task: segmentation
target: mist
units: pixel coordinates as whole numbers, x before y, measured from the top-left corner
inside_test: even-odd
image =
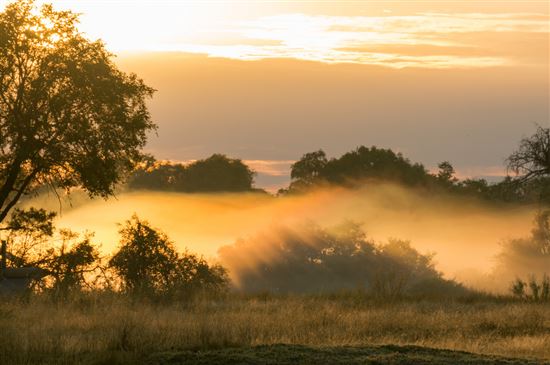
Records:
[[[486,204],[477,200],[413,190],[395,185],[371,183],[360,189],[324,188],[304,195],[279,197],[256,193],[222,194],[189,194],[158,192],[127,192],[109,200],[91,200],[78,195],[74,195],[72,208],[66,204],[56,222],[59,228],[70,228],[75,231],[92,231],[105,254],[111,254],[117,247],[119,225],[135,213],[166,233],[179,250],[188,249],[214,261],[218,260],[217,252],[220,247],[233,244],[240,238],[248,238],[283,226],[295,228],[309,221],[322,226],[330,226],[349,220],[361,223],[368,238],[381,243],[393,238],[410,241],[413,247],[423,254],[434,253],[436,266],[448,278],[479,286],[482,276],[490,273],[494,267],[503,242],[529,234],[536,208],[527,206]],[[59,204],[53,195],[25,203],[59,211]]]

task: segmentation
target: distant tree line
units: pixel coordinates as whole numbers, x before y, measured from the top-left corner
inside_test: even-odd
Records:
[[[337,158],[328,158],[323,150],[306,153],[292,165],[290,173],[291,181],[289,187],[279,190],[279,195],[303,193],[319,187],[334,186],[342,186],[350,188],[361,187],[373,182],[392,182],[403,186],[478,198],[486,201],[518,203],[550,203],[550,139],[549,130],[539,127],[534,135],[521,141],[520,148],[507,159],[508,171],[514,172],[515,176],[508,175],[498,182],[490,182],[482,178],[457,179],[452,163],[445,161],[439,163],[437,172],[431,173],[421,164],[412,162],[401,154],[388,149],[361,146]],[[210,157],[187,164],[156,161],[152,156],[147,156],[130,175],[127,186],[132,190],[152,190],[182,192],[231,192],[262,191],[254,187],[254,171],[239,159],[233,159],[221,154],[215,154]]]
[[[253,190],[254,172],[239,159],[233,159],[221,154],[215,154],[205,159],[198,160],[189,164],[160,162],[149,156],[140,163],[130,176],[128,183],[129,189],[136,189],[182,192],[240,192]]]
[[[326,186],[343,186],[353,188],[367,185],[371,182],[390,182],[409,187],[448,192],[498,202],[509,202],[532,203],[537,202],[550,203],[550,178],[544,174],[533,175],[526,179],[522,177],[518,178],[507,176],[498,182],[491,183],[484,179],[476,179],[470,178],[462,180],[456,179],[454,167],[449,162],[445,161],[439,164],[437,173],[430,173],[422,164],[413,163],[401,154],[388,149],[362,146],[337,158],[328,159],[324,151],[320,150],[306,154],[291,166],[291,182],[288,188],[279,190],[279,194],[288,194],[306,192],[314,188]]]

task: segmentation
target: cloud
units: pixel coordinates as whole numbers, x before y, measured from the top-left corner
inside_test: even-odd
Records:
[[[290,176],[290,166],[296,161],[292,160],[244,160],[243,162],[255,171],[260,174],[271,176]]]
[[[484,37],[465,43],[462,34],[498,34],[504,42],[510,33],[534,34],[548,34],[548,18],[545,14],[529,13],[504,13],[496,14],[468,13],[462,14],[426,13],[404,16],[325,16],[296,13],[261,17],[257,19],[234,24],[228,29],[234,34],[241,34],[242,40],[234,40],[233,44],[216,45],[210,44],[199,44],[171,45],[162,50],[184,50],[190,52],[204,53],[210,56],[247,60],[257,60],[273,58],[290,58],[329,63],[353,63],[385,66],[394,68],[415,67],[427,68],[488,67],[513,65],[517,60],[511,47],[505,56],[500,51],[493,54],[487,54],[487,48],[491,49],[492,44],[483,41]],[[402,46],[439,48],[438,53],[421,55],[406,53],[402,47],[400,52],[379,52],[385,46]],[[465,48],[470,54],[464,53]]]

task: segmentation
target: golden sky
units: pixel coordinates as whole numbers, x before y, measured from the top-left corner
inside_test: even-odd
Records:
[[[223,153],[249,161],[260,172],[261,186],[284,185],[288,179],[289,164],[304,153],[322,148],[331,156],[337,156],[360,145],[373,145],[396,150],[432,169],[443,160],[452,161],[461,176],[492,176],[504,173],[504,160],[517,146],[520,139],[532,133],[536,124],[550,125],[549,36],[550,32],[549,1],[468,0],[456,1],[282,1],[84,0],[52,0],[56,7],[81,13],[81,29],[92,39],[101,38],[117,56],[116,61],[123,70],[135,72],[157,90],[150,107],[154,120],[159,126],[158,135],[152,135],[146,149],[158,158],[183,161],[203,158],[213,153]],[[8,1],[0,0],[0,8]]]
[[[184,51],[243,60],[256,60],[268,58],[291,58],[331,63],[344,62],[387,66],[398,68],[411,66],[431,68],[474,67],[485,67],[548,62],[548,48],[542,44],[549,32],[548,1],[356,1],[272,1],[250,0],[246,1],[124,0],[52,0],[58,8],[66,8],[82,13],[81,27],[90,37],[103,39],[112,51]]]

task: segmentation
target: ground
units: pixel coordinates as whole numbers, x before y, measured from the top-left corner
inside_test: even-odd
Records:
[[[340,365],[379,364],[526,364],[541,364],[541,361],[508,358],[495,356],[483,356],[466,352],[435,349],[417,346],[397,346],[391,345],[367,347],[312,347],[296,345],[273,345],[269,346],[258,346],[250,348],[229,348],[205,351],[191,351],[157,354],[146,362],[152,365],[237,365],[294,365],[298,364],[317,365],[325,364]]]

